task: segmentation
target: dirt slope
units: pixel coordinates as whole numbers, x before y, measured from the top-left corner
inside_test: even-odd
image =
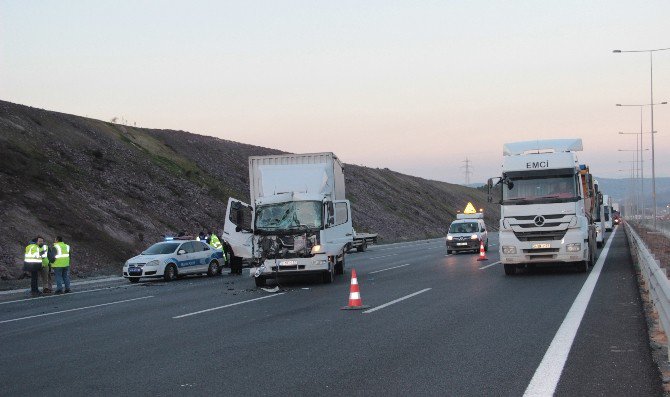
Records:
[[[248,156],[281,153],[275,150],[180,131],[137,128],[0,101],[0,205],[3,219],[0,223],[0,279],[11,280],[20,275],[23,248],[29,239],[40,233],[50,241],[59,233],[73,246],[73,272],[79,275],[117,274],[123,261],[167,233],[183,230],[196,232],[203,229],[221,230],[228,196],[248,200]],[[426,180],[383,169],[346,165],[347,197],[352,201],[354,223],[357,230],[378,232],[382,241],[388,242],[442,236],[457,210],[462,209],[469,200],[486,209],[488,225],[495,228],[498,216],[497,206],[487,205],[483,191],[446,183]]]

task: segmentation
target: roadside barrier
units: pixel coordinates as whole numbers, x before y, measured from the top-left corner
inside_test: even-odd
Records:
[[[361,297],[355,269],[352,269],[351,285],[350,286],[349,302],[348,306],[340,308],[343,310],[359,310],[369,308],[369,306],[363,305]]]
[[[666,335],[670,335],[670,281],[667,276],[666,269],[660,268],[660,262],[656,260],[642,240],[632,227],[628,223],[624,223],[626,232],[633,256],[639,265],[644,281],[648,288],[653,305],[658,314],[659,323]],[[668,360],[670,360],[670,342],[668,342],[668,349],[669,355]]]

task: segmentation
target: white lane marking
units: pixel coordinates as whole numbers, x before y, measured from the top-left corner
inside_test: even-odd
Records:
[[[604,264],[611,243],[616,232],[611,234],[596,263],[558,330],[528,386],[523,396],[550,396],[554,394],[556,388],[578,330]]]
[[[366,258],[367,260],[378,259],[394,256],[400,255],[397,252],[396,254],[392,254],[381,256],[376,257]]]
[[[106,287],[88,290],[72,292],[66,294],[52,295],[48,295],[9,301],[4,302],[0,302],[0,306],[1,305],[20,302],[40,300],[43,299],[62,297],[79,294],[87,293],[105,290],[117,289],[127,287],[132,287],[137,286],[143,284],[130,284],[128,285]]]
[[[427,288],[422,290],[408,295],[397,299],[379,306],[373,308],[365,311],[364,310],[363,314],[371,313],[375,311],[379,310],[394,304],[410,298],[420,294],[428,291],[432,289],[433,288]]]
[[[75,286],[91,284],[104,283],[120,281],[124,280],[124,278],[119,276],[112,276],[114,277],[100,278],[91,280],[83,281],[76,281],[71,283],[72,286]],[[12,294],[23,293],[30,290],[24,288],[22,289],[17,289],[4,291],[0,291],[0,295],[7,295]]]
[[[83,307],[77,308],[58,311],[49,313],[45,313],[37,315],[23,317],[7,320],[0,321],[0,324],[12,322],[29,319],[59,314],[77,311],[94,308],[112,305],[145,299],[152,298],[155,296],[146,296],[144,297],[136,298],[118,301],[101,304]]]
[[[403,264],[405,265],[401,265],[393,267],[380,270],[374,271],[367,274],[372,274],[386,271],[403,267],[411,265],[409,264]]]
[[[174,319],[178,319],[199,314],[208,312],[221,309],[230,307],[247,303],[264,299],[270,298],[281,295],[286,294],[283,292],[279,293],[262,297],[234,303],[222,306],[207,309],[172,317]]]
[[[478,269],[483,270],[493,266],[501,263],[500,261],[496,261],[496,262],[490,264],[486,266],[481,267]]]

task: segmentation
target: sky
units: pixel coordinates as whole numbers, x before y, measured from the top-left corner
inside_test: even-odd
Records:
[[[670,48],[670,1],[482,1],[280,1],[93,1],[0,0],[0,100],[106,120],[118,117],[142,127],[182,130],[296,153],[332,151],[346,163],[385,168],[432,179],[464,184],[466,157],[471,162],[470,182],[482,182],[501,173],[503,143],[548,138],[583,138],[584,150],[578,157],[599,177],[629,178],[639,135],[618,135],[618,131],[640,133],[640,107],[615,107],[615,103],[650,104],[650,58],[648,53],[613,54],[612,50]],[[670,176],[670,105],[654,106],[656,176]],[[654,52],[654,102],[670,101],[670,51]],[[649,106],[642,113],[642,131],[651,131]],[[651,176],[650,150],[645,152],[645,176]],[[643,148],[650,148],[651,134],[643,134]]]

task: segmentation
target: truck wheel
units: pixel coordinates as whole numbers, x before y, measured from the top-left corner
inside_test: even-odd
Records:
[[[577,271],[581,273],[584,273],[588,271],[589,267],[589,261],[581,261],[583,262],[578,262],[578,264],[576,266]]]
[[[128,278],[129,282],[134,283],[138,283],[140,279],[140,277],[130,277]]]
[[[513,264],[504,264],[504,270],[506,275],[510,276],[515,275],[517,270],[517,266]]]
[[[207,273],[207,276],[212,277],[216,275],[221,273],[217,261],[213,260],[212,260],[209,265]]]
[[[343,253],[341,261],[337,262],[335,266],[335,273],[336,275],[340,275],[344,274],[345,261],[345,257],[344,253]]]
[[[331,265],[333,266],[330,266],[328,271],[324,272],[323,277],[323,283],[325,284],[329,284],[333,282],[334,280],[334,276],[335,272],[334,267],[335,269],[335,265]]]
[[[447,250],[447,254],[449,255],[453,253],[453,251],[448,249]]]
[[[173,264],[169,264],[165,269],[163,279],[167,282],[169,282],[176,279],[177,277],[178,272],[176,266]]]
[[[357,246],[357,251],[360,252],[365,252],[367,249],[367,242],[365,241],[364,240],[358,248]]]
[[[265,277],[261,276],[257,277],[254,277],[254,279],[256,287],[263,287],[266,285],[266,281]]]

